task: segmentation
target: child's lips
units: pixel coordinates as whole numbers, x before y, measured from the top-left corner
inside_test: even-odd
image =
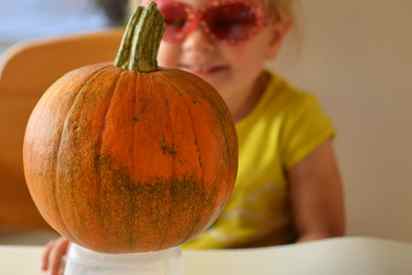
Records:
[[[230,68],[226,65],[214,65],[198,66],[194,65],[180,64],[180,67],[185,70],[186,70],[195,74],[204,75],[212,74],[224,71]]]

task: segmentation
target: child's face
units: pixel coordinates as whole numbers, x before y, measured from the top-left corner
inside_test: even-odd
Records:
[[[268,60],[274,58],[284,35],[288,30],[288,26],[280,24],[274,24],[262,9],[262,14],[258,13],[260,25],[256,24],[249,36],[241,34],[239,39],[232,43],[225,40],[226,34],[219,39],[211,28],[204,27],[204,20],[190,31],[185,34],[183,39],[174,40],[167,39],[167,30],[160,46],[158,60],[160,66],[167,67],[176,67],[198,75],[210,83],[218,90],[226,101],[250,90],[252,85]],[[196,12],[211,6],[211,0],[178,0]],[[232,3],[236,1],[259,6],[262,0],[223,0],[222,3]],[[177,0],[158,0],[159,7],[172,7],[167,5],[175,5]],[[229,12],[231,17],[236,11],[236,7],[232,5],[233,13],[230,8],[224,12]],[[173,8],[170,16],[181,16]],[[236,31],[232,29],[232,35],[237,36]],[[216,16],[215,19],[227,16]],[[211,18],[214,14],[206,14]],[[266,20],[267,24],[261,23]]]

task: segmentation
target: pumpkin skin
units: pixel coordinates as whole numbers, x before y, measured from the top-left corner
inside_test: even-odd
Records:
[[[197,76],[180,70],[159,68],[149,73],[123,69],[108,63],[84,67],[73,71],[58,80],[44,93],[30,116],[25,135],[23,150],[24,171],[30,193],[43,218],[57,231],[69,240],[92,250],[109,253],[127,253],[159,250],[177,246],[203,230],[215,221],[231,194],[236,177],[238,161],[237,137],[230,113],[223,100],[215,89]]]

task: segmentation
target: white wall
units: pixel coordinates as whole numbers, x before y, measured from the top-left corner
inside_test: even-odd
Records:
[[[345,184],[349,234],[368,235],[405,241],[412,241],[412,112],[412,99],[412,1],[408,0],[348,0],[344,1],[302,0],[304,19],[304,38],[302,55],[297,63],[291,67],[291,58],[285,58],[286,50],[275,68],[300,86],[310,90],[319,96],[325,107],[334,120],[338,130],[337,149]]]
[[[97,9],[93,3],[94,0],[30,0],[8,1],[2,0],[0,10],[0,44],[9,44],[18,42],[22,40],[43,38],[53,36],[66,35],[70,33],[87,32],[91,32],[103,29],[107,24],[107,20],[101,10]]]

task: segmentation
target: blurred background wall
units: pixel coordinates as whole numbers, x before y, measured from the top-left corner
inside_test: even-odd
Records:
[[[404,0],[381,1],[371,0],[324,1],[320,0],[302,1],[302,9],[304,24],[301,54],[297,58],[294,50],[285,50],[274,68],[294,82],[318,95],[327,111],[333,117],[338,133],[336,143],[338,155],[345,182],[346,203],[349,233],[359,235],[369,235],[405,241],[412,241],[412,66],[412,38],[410,29],[412,25],[412,1]],[[293,38],[292,45],[297,42]]]
[[[72,33],[96,31],[104,28],[109,22],[102,11],[96,4],[98,0],[21,0],[17,1],[1,1],[0,6],[0,52],[12,44],[23,40],[49,37]]]

